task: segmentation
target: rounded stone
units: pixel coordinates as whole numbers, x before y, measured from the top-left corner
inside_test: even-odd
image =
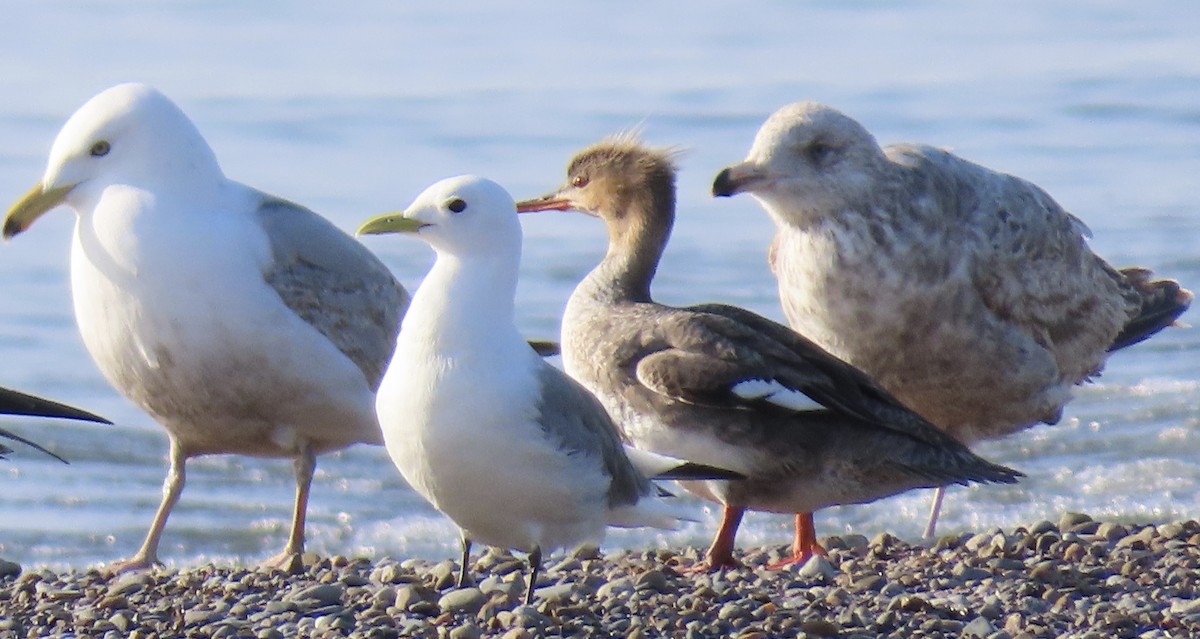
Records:
[[[476,587],[468,587],[449,591],[438,600],[438,608],[447,613],[459,613],[474,614],[478,612],[487,601],[487,596]]]

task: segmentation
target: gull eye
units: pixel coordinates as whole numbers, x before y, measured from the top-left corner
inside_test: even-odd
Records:
[[[835,150],[833,146],[821,141],[814,141],[807,147],[806,152],[810,160],[815,164],[819,165],[827,163],[831,158]]]
[[[446,207],[453,213],[460,213],[467,208],[467,203],[460,198],[453,198],[446,203]]]
[[[104,140],[100,140],[93,144],[90,150],[90,155],[94,157],[101,157],[107,155],[111,148],[110,143]]]
[[[571,180],[571,185],[576,188],[582,188],[588,185],[589,180],[586,176],[582,175],[577,175]]]

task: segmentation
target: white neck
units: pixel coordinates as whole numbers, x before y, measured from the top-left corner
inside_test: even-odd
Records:
[[[519,255],[475,254],[464,257],[440,250],[434,265],[416,292],[403,322],[400,339],[423,350],[430,349],[444,354],[467,355],[471,353],[489,352],[501,345],[511,346],[513,342],[525,343],[515,327],[514,297],[516,289]]]

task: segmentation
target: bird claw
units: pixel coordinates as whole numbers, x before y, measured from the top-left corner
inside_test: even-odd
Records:
[[[811,541],[799,547],[794,547],[792,556],[767,565],[765,569],[772,570],[779,570],[795,566],[802,567],[815,557],[819,557],[828,558],[828,551],[821,545],[814,541]]]
[[[262,568],[270,570],[277,570],[285,573],[294,575],[303,572],[304,568],[302,553],[285,551],[265,561],[261,565]]]
[[[766,570],[780,570],[794,566],[803,566],[815,557],[822,556],[826,556],[824,552],[809,552],[789,557],[773,563],[767,564]]]
[[[141,571],[148,570],[154,567],[164,565],[156,556],[139,554],[125,560],[120,560],[110,563],[101,570],[109,576],[112,576],[128,572]]]
[[[709,557],[697,562],[690,566],[679,570],[680,574],[689,575],[719,572],[726,569],[737,570],[744,569],[745,565],[731,556],[726,558],[715,558]]]

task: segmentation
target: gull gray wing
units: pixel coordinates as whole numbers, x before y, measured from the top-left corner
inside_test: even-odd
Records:
[[[577,382],[553,366],[543,363],[539,373],[541,392],[538,421],[543,431],[555,439],[565,450],[599,458],[605,470],[612,478],[607,499],[610,506],[633,504],[650,490],[650,482],[638,472],[625,454],[621,439],[611,418],[599,400]]]
[[[394,349],[401,319],[410,299],[408,294],[387,269],[368,249],[328,221],[310,210],[283,199],[265,196],[256,213],[270,240],[274,261],[263,277],[288,307],[327,338],[360,369],[372,389],[377,389]]]
[[[921,191],[920,184],[941,181],[944,200],[938,203],[945,224],[953,224],[960,235],[955,239],[966,254],[970,283],[984,306],[1003,324],[1022,333],[1051,353],[1063,377],[1079,381],[1096,372],[1103,362],[1103,353],[1141,308],[1138,292],[1123,275],[1092,252],[1086,241],[1091,234],[1083,222],[1065,210],[1039,186],[1018,177],[996,172],[941,150],[922,146],[897,145],[888,149],[888,157],[908,167],[907,177],[913,192]]]

